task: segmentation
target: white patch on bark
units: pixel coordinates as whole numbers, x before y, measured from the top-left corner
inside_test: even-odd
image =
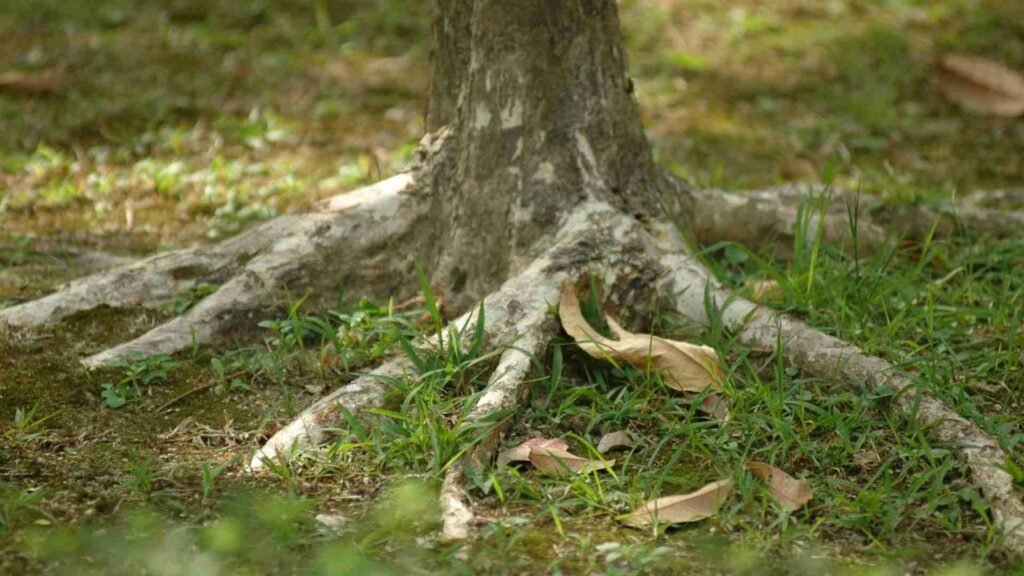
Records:
[[[372,200],[373,208],[371,216],[375,218],[390,218],[397,214],[401,204],[399,194],[414,184],[414,179],[412,173],[403,173],[349,193],[334,196],[321,203],[321,211],[338,212],[348,210],[364,204],[369,205]]]
[[[491,124],[492,115],[485,102],[480,102],[476,107],[474,113],[474,129],[481,130],[487,128]]]
[[[500,113],[500,117],[502,129],[506,130],[520,127],[523,123],[523,103],[518,99],[513,99]]]
[[[513,224],[524,223],[532,221],[533,217],[533,209],[532,205],[524,205],[521,200],[517,198],[513,204],[510,211],[511,220]]]
[[[600,190],[604,188],[602,179],[600,175],[600,170],[595,155],[591,146],[585,135],[581,131],[576,131],[575,136],[577,144],[577,161],[579,170],[583,177],[585,188],[592,194],[594,190]]]
[[[536,171],[533,176],[533,179],[540,181],[546,184],[553,184],[557,179],[555,172],[554,166],[551,162],[544,161],[539,164]]]

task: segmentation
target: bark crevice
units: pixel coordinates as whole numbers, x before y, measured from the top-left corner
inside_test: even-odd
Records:
[[[616,8],[613,0],[567,0],[563,2],[480,0],[465,2],[438,0],[435,5],[433,66],[434,76],[427,116],[428,130],[447,130],[446,153],[436,156],[430,168],[439,202],[443,206],[439,244],[445,248],[434,261],[435,283],[448,289],[457,305],[467,306],[496,288],[498,282],[528,264],[556,231],[559,220],[582,201],[599,200],[631,212],[650,208],[657,177],[626,68]]]

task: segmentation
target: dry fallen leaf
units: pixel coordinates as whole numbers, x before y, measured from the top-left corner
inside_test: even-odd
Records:
[[[638,527],[649,525],[657,521],[661,523],[682,523],[698,521],[713,516],[730,493],[733,486],[733,481],[731,477],[707,485],[696,491],[686,494],[663,497],[646,503],[621,520],[627,526]]]
[[[530,461],[530,455],[532,447],[543,448],[553,448],[561,450],[568,450],[568,445],[565,441],[558,439],[534,438],[524,442],[513,448],[500,452],[497,458],[497,465],[499,469],[512,462],[520,461],[525,462]]]
[[[590,326],[582,315],[574,288],[568,283],[563,285],[559,306],[559,312],[562,324],[566,331],[586,353],[596,358],[625,361],[642,370],[652,369],[658,373],[669,387],[680,391],[700,392],[708,388],[721,393],[724,376],[717,353],[710,347],[669,340],[645,334],[636,334],[626,331],[612,318],[607,318],[608,327],[618,339],[612,340],[604,337]]]
[[[1024,78],[1018,73],[1000,64],[981,57],[963,54],[948,54],[940,59],[935,76],[937,84],[946,96],[970,112],[1010,117],[1020,116],[1024,112]]]
[[[728,401],[717,395],[712,394],[705,397],[703,401],[697,406],[698,410],[713,417],[718,420],[725,421],[729,420],[729,406]]]
[[[767,463],[756,461],[747,461],[746,466],[753,474],[767,485],[776,501],[783,507],[789,507],[795,510],[805,505],[813,496],[813,490],[807,482],[793,478],[780,469]]]
[[[630,448],[635,446],[636,444],[627,432],[621,431],[617,431],[603,435],[597,446],[597,451],[603,454],[611,450],[618,448]]]
[[[605,461],[588,459],[571,454],[567,450],[555,447],[548,447],[532,446],[530,450],[529,461],[539,470],[557,475],[562,475],[587,473],[612,467],[616,463],[614,459]]]

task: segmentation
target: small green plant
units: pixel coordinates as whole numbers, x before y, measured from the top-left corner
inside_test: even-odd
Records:
[[[153,483],[156,476],[156,469],[154,463],[154,458],[150,455],[142,455],[138,453],[133,449],[128,449],[129,465],[128,470],[132,476],[128,481],[128,486],[132,491],[144,496],[149,496],[153,491]]]
[[[15,235],[7,240],[11,244],[0,249],[0,266],[5,267],[12,267],[21,265],[30,258],[31,254],[30,247],[33,237],[29,235]]]
[[[48,495],[47,491],[40,490],[20,489],[0,481],[0,535],[34,517],[43,517],[52,522],[52,518],[40,506],[42,502]]]
[[[202,478],[202,491],[204,500],[208,499],[214,491],[216,479],[226,470],[239,461],[240,457],[237,455],[228,461],[218,466],[211,466],[210,463],[203,463]]]
[[[341,368],[346,371],[382,357],[387,354],[402,335],[407,338],[419,335],[422,329],[414,323],[425,311],[414,307],[399,307],[390,303],[386,306],[379,306],[368,300],[362,300],[355,306],[328,311],[325,315],[305,314],[301,312],[305,298],[290,303],[287,318],[261,321],[258,325],[274,334],[268,343],[272,349],[284,353],[319,351],[322,356],[328,355],[337,358]]]
[[[106,382],[101,385],[102,389],[101,395],[104,405],[110,408],[120,408],[129,402],[142,396],[142,388],[157,382],[166,382],[170,371],[178,366],[178,363],[165,354],[161,354],[146,358],[136,356],[119,364],[123,369],[123,377],[116,383]]]
[[[229,360],[229,364],[226,366],[223,359],[214,356],[211,360],[211,366],[216,375],[217,382],[213,389],[215,393],[219,394],[239,390],[249,390],[248,386],[239,376],[249,370],[237,358]],[[228,366],[233,367],[234,371],[228,372]]]
[[[295,469],[298,463],[296,458],[297,454],[294,445],[288,454],[282,452],[277,454],[273,457],[266,456],[262,457],[262,462],[269,473],[278,478],[283,486],[291,493],[293,490],[298,476]]]
[[[182,315],[198,302],[218,289],[218,285],[206,283],[199,283],[175,297],[172,304],[175,314]]]
[[[119,408],[125,405],[131,396],[131,391],[126,385],[122,384],[103,383],[101,386],[102,388],[101,396],[105,405],[110,408]]]
[[[16,408],[12,426],[5,431],[5,435],[13,439],[18,442],[26,442],[38,439],[42,436],[43,424],[55,415],[41,416],[38,413],[39,404],[37,403],[28,409]]]
[[[298,313],[307,299],[304,297],[289,303],[287,318],[280,320],[270,320],[259,322],[259,326],[273,331],[279,334],[276,343],[289,352],[294,350],[305,351],[307,344],[311,343],[315,338],[319,338],[321,342],[328,343],[337,342],[337,332],[330,323],[319,317]]]

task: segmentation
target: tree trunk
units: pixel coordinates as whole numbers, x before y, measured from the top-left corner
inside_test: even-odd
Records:
[[[556,230],[559,219],[585,199],[600,199],[635,214],[649,206],[656,173],[627,72],[615,1],[611,0],[436,0],[433,28],[433,78],[426,118],[428,136],[425,148],[437,151],[429,161],[429,174],[442,211],[434,280],[464,305],[481,298],[532,259]]]

